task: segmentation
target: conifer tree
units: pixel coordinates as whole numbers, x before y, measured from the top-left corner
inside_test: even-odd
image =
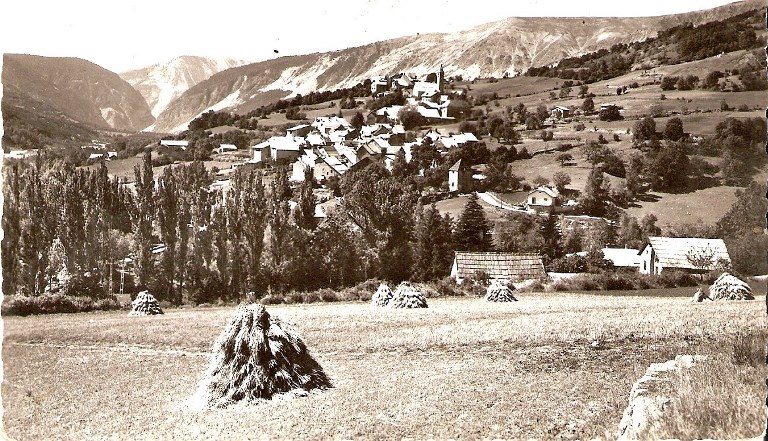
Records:
[[[472,193],[459,218],[454,235],[454,242],[458,251],[490,251],[492,248],[492,238],[490,232],[490,228],[483,209],[478,202],[478,197],[476,193]]]

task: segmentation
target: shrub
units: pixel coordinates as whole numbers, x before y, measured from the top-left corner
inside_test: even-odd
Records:
[[[86,312],[98,310],[120,310],[120,305],[115,297],[109,297],[95,301],[86,297],[77,297],[54,294],[31,297],[23,296],[10,296],[6,298],[2,305],[2,315],[10,316],[13,315],[25,316],[35,314],[69,313],[82,312]]]
[[[284,303],[284,298],[281,296],[273,294],[269,294],[259,299],[259,303],[266,305],[280,304]]]
[[[327,289],[322,289],[318,291],[321,300],[325,302],[334,302],[339,301],[339,299],[335,291],[325,288]]]
[[[304,303],[304,297],[301,293],[293,292],[289,292],[284,298],[284,302],[287,304],[293,304]]]

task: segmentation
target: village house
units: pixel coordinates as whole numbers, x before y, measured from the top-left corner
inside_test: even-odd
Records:
[[[159,145],[166,147],[172,147],[179,148],[185,151],[189,144],[189,141],[183,140],[161,140]]]
[[[222,154],[226,152],[232,152],[237,150],[237,147],[233,144],[220,144],[217,150],[218,154]]]
[[[439,138],[435,143],[438,148],[442,147],[447,150],[453,148],[470,144],[478,143],[477,137],[472,133],[461,133]]]
[[[527,203],[530,208],[552,208],[558,206],[560,202],[560,193],[555,189],[547,186],[543,186],[535,189],[528,193],[527,198]]]
[[[466,278],[486,277],[491,280],[506,281],[519,281],[537,279],[547,277],[541,256],[534,254],[518,254],[499,252],[472,252],[456,251],[450,275],[459,285]]]
[[[554,119],[560,119],[567,118],[571,116],[571,109],[567,107],[557,105],[551,111],[551,117]]]
[[[694,273],[704,273],[714,268],[718,265],[729,265],[731,260],[726,247],[722,239],[649,237],[648,243],[637,253],[640,258],[639,269],[640,273],[645,274],[657,275],[668,269],[676,269]]]
[[[472,168],[468,164],[460,158],[453,166],[449,168],[448,173],[449,192],[454,193],[466,193],[472,191],[473,187],[473,180],[472,176],[473,172]]]
[[[388,83],[387,78],[383,76],[378,76],[380,77],[375,77],[371,79],[371,93],[375,96],[388,90]]]
[[[306,137],[312,130],[314,127],[308,124],[302,124],[286,129],[287,134],[291,135],[295,137]]]
[[[285,160],[292,161],[301,155],[301,151],[305,142],[304,138],[287,135],[285,136],[273,137],[259,144],[252,146],[253,156],[249,163],[258,163],[270,158],[274,161]]]
[[[342,117],[332,116],[325,117],[317,117],[311,124],[311,126],[318,130],[322,134],[326,135],[334,131],[341,130],[348,130],[354,128],[351,124]]]

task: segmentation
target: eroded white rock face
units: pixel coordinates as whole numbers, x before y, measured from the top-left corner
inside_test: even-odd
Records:
[[[675,359],[662,363],[654,363],[649,366],[643,376],[634,384],[630,393],[629,404],[625,410],[620,425],[620,434],[618,440],[639,440],[648,439],[656,428],[661,425],[662,417],[667,405],[671,402],[671,398],[653,392],[649,392],[654,384],[668,381],[681,370],[690,368],[695,364],[704,360],[705,356],[693,355],[678,355]]]

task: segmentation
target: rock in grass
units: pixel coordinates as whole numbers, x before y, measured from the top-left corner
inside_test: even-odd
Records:
[[[513,302],[517,300],[513,294],[513,291],[508,285],[494,281],[493,281],[487,289],[486,293],[485,300],[491,302]]]
[[[404,281],[399,284],[387,306],[391,308],[427,308],[428,306],[425,298],[421,292],[420,292],[408,282]]]
[[[696,363],[705,360],[705,356],[691,355],[678,355],[675,359],[662,363],[654,363],[649,366],[643,376],[634,384],[630,393],[629,404],[625,410],[619,425],[619,441],[635,440],[659,439],[656,432],[662,424],[664,411],[672,399],[653,391],[659,389],[661,383],[668,383],[674,379],[674,375],[681,370],[690,368]]]
[[[332,387],[330,380],[319,364],[309,353],[304,343],[290,325],[271,316],[261,304],[241,304],[214,345],[210,364],[193,400],[200,405],[210,407],[223,407],[237,402],[250,403],[288,393],[302,395],[313,389],[326,389]]]
[[[728,273],[722,273],[709,288],[709,298],[713,300],[725,299],[726,300],[754,300],[750,286],[745,282]]]
[[[132,302],[132,311],[128,314],[131,316],[142,316],[164,314],[157,300],[147,291],[140,291]]]
[[[389,287],[385,283],[381,283],[371,299],[371,306],[382,307],[386,306],[392,298],[393,297],[393,293]]]

